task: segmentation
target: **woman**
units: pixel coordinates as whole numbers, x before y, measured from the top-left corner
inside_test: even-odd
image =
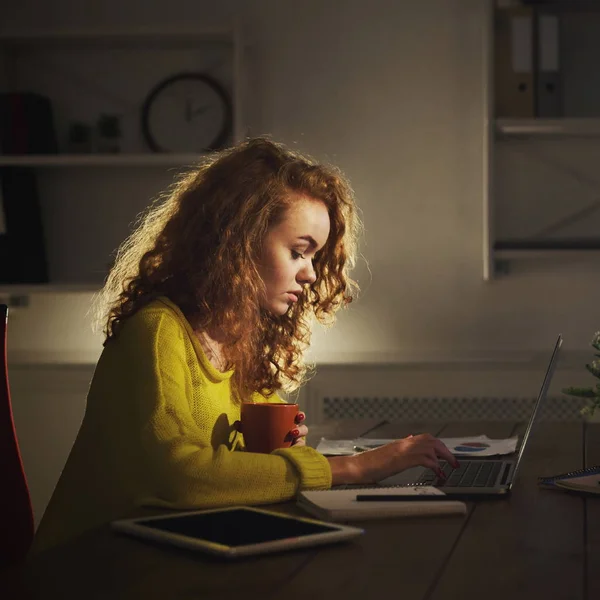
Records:
[[[278,391],[297,389],[306,373],[301,357],[309,342],[311,317],[330,325],[337,310],[351,301],[352,282],[347,271],[353,265],[359,224],[351,188],[338,170],[318,163],[269,140],[259,137],[210,156],[201,166],[181,177],[163,199],[150,208],[121,248],[98,301],[106,339],[90,388],[84,420],[66,465],[36,535],[35,551],[61,542],[98,525],[132,514],[138,506],[190,509],[233,504],[262,504],[290,500],[301,489],[321,489],[344,483],[370,483],[418,464],[439,470],[438,456],[455,463],[454,457],[440,441],[427,434],[407,438],[356,456],[326,458],[304,444],[307,428],[301,421],[291,433],[295,444],[267,455],[244,452],[243,436],[237,430],[241,401],[252,400],[279,402]]]

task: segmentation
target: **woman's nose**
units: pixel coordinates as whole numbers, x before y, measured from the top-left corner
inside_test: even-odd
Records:
[[[316,280],[316,273],[313,266],[312,261],[308,261],[307,265],[299,272],[298,277],[298,281],[301,283],[306,283],[313,284]]]

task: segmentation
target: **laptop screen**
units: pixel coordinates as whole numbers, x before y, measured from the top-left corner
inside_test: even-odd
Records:
[[[554,372],[557,362],[558,355],[563,342],[562,335],[559,335],[556,342],[544,379],[531,416],[520,447],[515,466],[512,479],[513,479],[516,474],[532,429],[534,423],[541,404],[547,394]]]

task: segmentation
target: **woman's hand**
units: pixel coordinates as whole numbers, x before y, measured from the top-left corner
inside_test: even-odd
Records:
[[[332,473],[332,485],[374,483],[412,467],[421,466],[432,469],[440,477],[445,477],[439,466],[439,459],[445,460],[456,469],[458,462],[454,456],[440,440],[427,433],[396,440],[378,448],[349,457],[329,457]]]
[[[306,435],[308,434],[308,430],[307,426],[300,424],[306,419],[305,413],[300,411],[296,414],[295,422],[298,426],[296,428],[290,431],[290,435],[293,437],[292,446],[306,446]]]

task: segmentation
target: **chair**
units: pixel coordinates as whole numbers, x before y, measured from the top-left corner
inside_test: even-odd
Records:
[[[0,540],[0,568],[24,559],[32,543],[34,532],[34,521],[31,500],[15,429],[11,403],[7,364],[7,327],[8,307],[0,303],[0,518],[2,522]]]

